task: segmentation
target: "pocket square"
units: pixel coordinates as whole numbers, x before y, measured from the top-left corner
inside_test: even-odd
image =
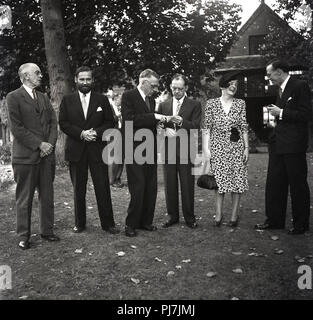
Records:
[[[98,107],[96,111],[99,112],[99,111],[103,111],[101,107]]]

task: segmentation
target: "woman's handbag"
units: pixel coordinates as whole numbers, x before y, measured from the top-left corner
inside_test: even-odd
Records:
[[[199,186],[201,188],[212,190],[217,190],[218,188],[214,175],[204,174],[200,176],[197,181],[197,186]]]
[[[218,188],[215,178],[213,174],[202,174],[197,180],[197,186],[199,186],[201,188],[212,190],[217,190]],[[204,172],[208,163],[208,161],[204,167]]]

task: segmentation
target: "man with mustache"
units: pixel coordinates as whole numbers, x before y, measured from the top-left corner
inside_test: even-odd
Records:
[[[61,129],[67,136],[65,147],[65,160],[69,161],[70,175],[74,190],[75,225],[73,230],[76,234],[84,231],[86,227],[86,190],[88,175],[88,167],[90,170],[96,197],[100,221],[102,229],[114,235],[119,232],[114,223],[107,164],[103,163],[102,154],[104,144],[102,141],[103,132],[107,129],[114,127],[114,120],[111,108],[107,97],[103,95],[96,93],[92,90],[93,80],[92,70],[86,66],[82,66],[76,70],[75,76],[75,80],[77,91],[71,94],[64,96],[60,106],[59,123]]]

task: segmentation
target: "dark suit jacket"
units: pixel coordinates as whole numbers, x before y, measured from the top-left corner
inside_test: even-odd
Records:
[[[137,89],[138,88],[127,91],[125,91],[122,96],[121,104],[122,120],[123,118],[122,130],[126,147],[130,148],[129,147],[129,139],[133,139],[134,136],[130,137],[129,132],[125,132],[125,121],[132,121],[133,125],[133,135],[137,131],[141,129],[149,129],[153,133],[154,139],[154,152],[153,156],[155,162],[157,156],[156,149],[157,151],[156,136],[156,125],[158,121],[156,120],[154,115],[155,109],[155,100],[149,96],[150,110],[145,102]],[[133,141],[133,150],[143,142],[141,141]]]
[[[150,110],[142,98],[137,88],[127,91],[125,91],[122,96],[121,105],[122,116],[123,122],[123,126],[125,126],[125,121],[133,121],[134,133],[138,130],[142,128],[146,128],[151,129],[156,134],[156,127],[157,121],[154,116],[155,104],[155,100],[149,96]]]
[[[283,92],[281,99],[278,98],[277,102],[277,106],[283,109],[283,113],[282,120],[278,120],[275,128],[273,137],[270,142],[275,142],[275,152],[281,154],[305,152],[308,144],[308,123],[312,116],[312,110],[310,90],[306,82],[298,79],[290,78]]]
[[[190,134],[190,129],[199,129],[201,120],[202,110],[200,102],[189,98],[185,97],[180,109],[178,115],[182,117],[183,119],[181,128],[186,129],[189,136]],[[172,98],[160,104],[159,109],[159,113],[166,115],[173,115],[173,98]],[[176,153],[177,157],[180,157],[180,142],[177,138],[176,149]],[[173,128],[173,125],[170,123],[164,125],[167,127]],[[167,149],[167,139],[165,146]],[[189,154],[189,147],[188,152]]]
[[[20,88],[12,92],[7,95],[7,101],[9,116],[10,128],[14,137],[12,149],[12,164],[35,164],[40,162],[40,151],[39,147],[42,142],[48,142],[54,146],[55,146],[57,138],[57,122],[55,112],[47,96],[37,90],[37,101],[31,98],[23,86],[20,87]],[[54,159],[54,152],[47,157]]]
[[[65,145],[65,160],[75,162],[79,161],[85,148],[88,147],[92,156],[94,161],[102,161],[102,151],[105,144],[102,140],[103,132],[107,129],[114,127],[114,120],[112,110],[108,98],[101,94],[96,93],[92,91],[91,93],[87,115],[87,119],[85,119],[78,91],[64,96],[60,105],[59,124],[62,131],[67,135]],[[87,142],[80,138],[81,131],[90,129],[93,128],[97,133],[97,141]]]

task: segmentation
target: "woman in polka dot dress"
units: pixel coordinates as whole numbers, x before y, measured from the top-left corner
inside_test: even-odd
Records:
[[[238,212],[240,200],[242,193],[248,190],[248,183],[247,164],[249,156],[248,133],[248,127],[246,119],[246,109],[244,100],[234,98],[238,86],[237,73],[231,73],[223,75],[219,82],[222,93],[220,98],[213,99],[209,99],[206,105],[204,114],[203,137],[203,151],[207,161],[210,162],[210,170],[214,175],[217,183],[218,189],[216,193],[216,211],[214,225],[220,227],[223,217],[223,203],[225,193],[231,193],[232,199],[232,208],[231,217],[228,225],[232,227],[236,227],[238,223]]]

